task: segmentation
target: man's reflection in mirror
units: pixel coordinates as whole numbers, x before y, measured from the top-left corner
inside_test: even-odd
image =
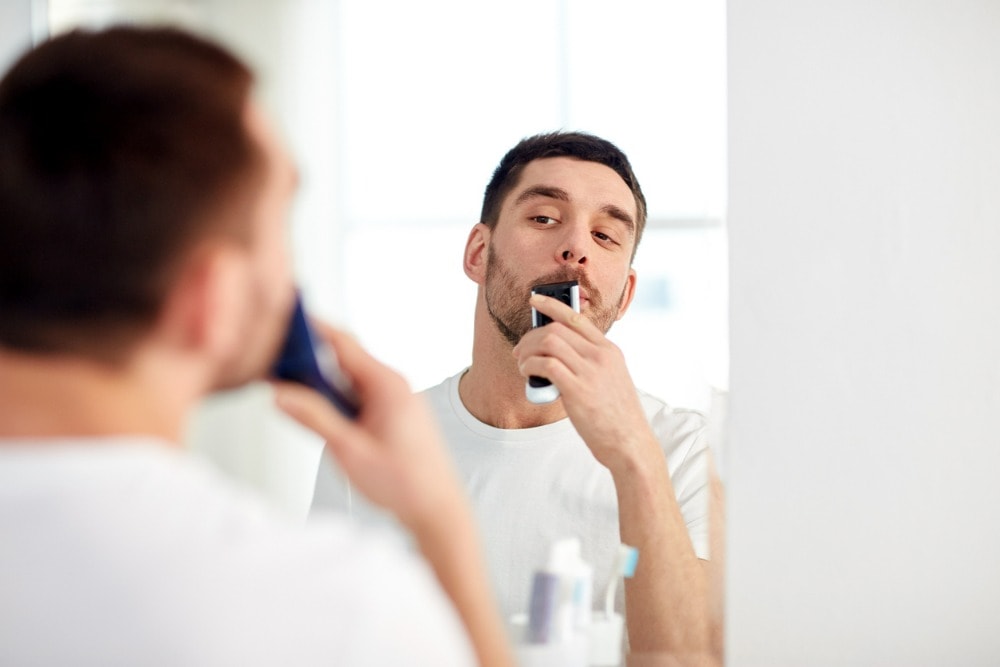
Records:
[[[609,141],[584,133],[557,132],[525,138],[504,156],[486,189],[480,219],[467,238],[463,265],[467,277],[477,284],[472,364],[424,393],[437,416],[475,509],[501,611],[507,616],[529,611],[534,571],[546,563],[551,545],[568,536],[580,539],[580,557],[593,568],[593,601],[598,609],[611,580],[621,575],[616,561],[621,543],[638,549],[635,572],[618,591],[613,607],[625,617],[629,649],[637,655],[698,655],[718,660],[721,652],[721,552],[721,521],[709,516],[721,507],[721,491],[713,469],[706,420],[695,411],[672,407],[634,385],[621,350],[605,336],[613,323],[627,315],[639,279],[632,265],[646,222],[646,201],[626,155]],[[349,496],[333,470],[322,469],[313,506],[342,505]],[[534,285],[576,280],[579,286],[579,313],[557,299],[531,294]],[[526,394],[526,379],[535,376],[549,379],[559,396],[548,403],[531,402]],[[544,327],[532,328],[532,308],[552,320]],[[354,515],[376,522],[377,515],[354,502]]]

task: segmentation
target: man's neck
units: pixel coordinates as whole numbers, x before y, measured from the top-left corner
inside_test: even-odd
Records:
[[[146,359],[133,360],[123,367],[115,367],[83,359],[51,355],[23,355],[0,350],[0,438],[19,438],[90,437],[120,435],[139,435],[157,437],[173,443],[180,443],[186,415],[194,403],[194,395],[185,391],[183,379],[172,385],[161,378],[156,383],[151,361]]]
[[[499,332],[486,311],[482,302],[477,305],[476,313],[472,363],[468,371],[462,376],[459,386],[459,396],[467,410],[481,422],[497,428],[514,429],[535,427],[555,422],[567,416],[560,400],[542,405],[531,404],[525,397],[525,379],[519,372],[512,351],[512,346]]]

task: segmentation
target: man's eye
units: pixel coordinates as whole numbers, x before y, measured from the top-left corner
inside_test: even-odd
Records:
[[[602,232],[594,232],[594,236],[600,240],[605,242],[617,244],[615,240],[606,234]]]
[[[546,225],[555,223],[557,221],[553,218],[548,216],[535,216],[530,219],[536,222]]]

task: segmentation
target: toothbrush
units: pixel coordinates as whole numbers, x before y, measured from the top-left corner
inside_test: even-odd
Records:
[[[620,544],[610,580],[606,591],[605,602],[605,611],[606,617],[610,619],[614,613],[614,603],[618,581],[619,577],[630,578],[634,575],[637,566],[638,558],[638,550],[634,547],[629,546],[624,544]]]

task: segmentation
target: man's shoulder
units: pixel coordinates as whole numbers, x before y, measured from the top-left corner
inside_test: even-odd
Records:
[[[26,606],[20,625],[33,632],[43,610],[57,607],[88,629],[88,646],[99,655],[118,635],[110,629],[146,623],[151,617],[185,619],[174,624],[174,639],[194,662],[204,661],[207,651],[229,664],[272,664],[284,656],[300,664],[354,654],[369,664],[399,664],[403,657],[382,646],[385,634],[402,635],[424,622],[441,645],[422,664],[454,664],[465,648],[460,627],[425,563],[389,536],[356,525],[343,516],[328,514],[301,523],[277,511],[260,495],[233,482],[190,454],[171,451],[162,446],[116,443],[112,446],[23,454],[7,451],[0,470],[32,477],[8,490],[32,502],[33,520],[2,526],[7,533],[17,531],[16,548],[6,550],[0,559],[0,586],[12,601]],[[76,610],[92,604],[87,591],[104,590],[105,599],[91,620],[76,617]],[[135,591],[142,592],[143,609],[132,608]],[[70,546],[62,552],[44,548],[53,542]],[[10,578],[26,568],[36,576]],[[216,640],[202,645],[206,628]],[[129,646],[141,653],[143,646],[134,642]]]
[[[438,383],[419,391],[418,393],[429,397],[440,396],[440,395],[447,396],[451,390],[452,384],[466,372],[466,368],[452,375],[447,377]]]
[[[36,534],[43,529],[54,535],[62,531],[96,553],[128,548],[138,559],[183,564],[194,558],[207,564],[220,555],[231,562],[245,557],[254,559],[262,567],[278,563],[300,551],[323,550],[340,553],[342,558],[352,558],[351,553],[383,547],[357,534],[357,528],[345,517],[330,515],[321,521],[303,523],[285,515],[256,490],[238,483],[195,454],[177,450],[157,441],[135,438],[91,439],[5,449],[0,460],[0,473],[10,497],[31,504],[37,521]]]
[[[637,389],[641,403],[648,419],[652,422],[659,420],[665,420],[675,425],[688,424],[694,427],[704,426],[707,422],[707,417],[700,411],[689,408],[673,406],[662,399],[641,389]]]
[[[464,374],[466,369],[463,369],[457,373],[446,378],[437,384],[422,390],[417,393],[424,397],[432,410],[437,414],[439,419],[444,415],[455,410],[452,399],[456,391],[454,388],[460,377]]]
[[[708,418],[701,412],[690,408],[676,407],[657,397],[640,389],[638,391],[641,403],[651,427],[665,449],[670,450],[686,445],[688,449],[695,446],[704,446],[708,428]]]

